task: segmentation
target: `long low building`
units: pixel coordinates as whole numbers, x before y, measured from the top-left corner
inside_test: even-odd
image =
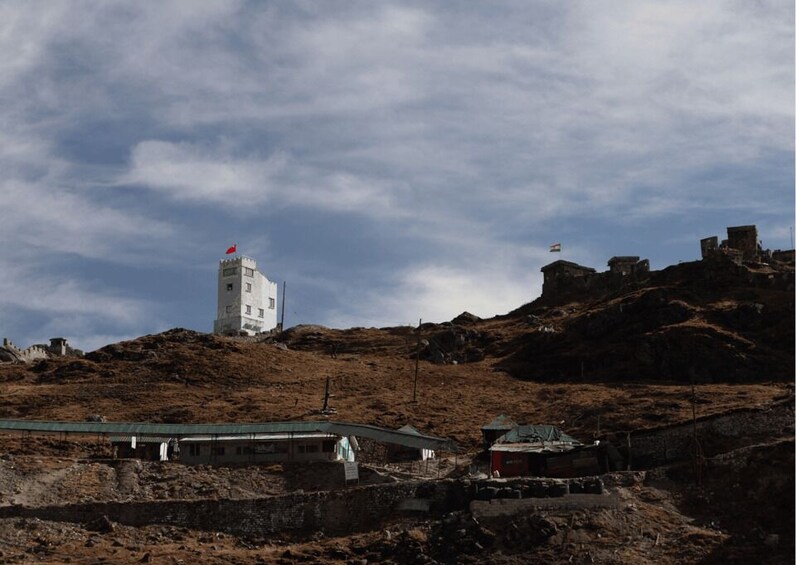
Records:
[[[419,450],[457,452],[458,448],[452,440],[422,434],[414,430],[392,430],[364,424],[332,422],[286,422],[243,424],[174,424],[0,420],[0,431],[11,431],[87,435],[96,435],[113,438],[118,453],[136,457],[146,453],[148,458],[163,460],[171,441],[179,448],[180,460],[189,464],[332,460],[354,461],[357,448],[356,437],[364,437],[380,443],[402,446]],[[143,445],[152,446],[144,450]]]
[[[356,451],[358,447],[355,437],[342,437],[321,432],[310,432],[291,434],[254,434],[247,436],[195,436],[184,438],[179,441],[180,449],[180,461],[189,464],[207,464],[258,463],[300,461],[356,461]]]

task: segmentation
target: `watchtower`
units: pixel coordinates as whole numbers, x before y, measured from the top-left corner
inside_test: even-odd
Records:
[[[249,257],[242,256],[220,261],[218,272],[218,297],[217,318],[214,322],[214,333],[219,334],[245,332],[250,335],[273,329],[277,324],[277,284],[268,280],[265,275],[258,271],[256,261]]]

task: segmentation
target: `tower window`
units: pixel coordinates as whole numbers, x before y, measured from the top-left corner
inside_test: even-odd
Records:
[[[264,309],[260,308],[258,313],[260,318],[264,318]]]
[[[246,314],[251,314],[251,307],[250,305],[246,305]]]
[[[252,284],[250,283],[246,283],[246,292],[251,292],[252,290]]]
[[[226,308],[226,313],[231,313],[233,310],[233,306],[229,305],[227,305]]]
[[[254,269],[244,267],[244,275],[251,277],[255,276],[254,275]]]
[[[234,286],[233,283],[228,283],[227,282],[226,287],[227,292],[229,292],[233,291]]]
[[[269,298],[269,309],[275,309],[275,299],[273,298]]]
[[[223,277],[232,276],[236,274],[237,274],[237,267],[232,267],[228,268],[224,268],[222,272]]]

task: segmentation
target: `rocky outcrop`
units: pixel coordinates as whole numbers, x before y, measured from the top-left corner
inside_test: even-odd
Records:
[[[649,283],[640,288],[628,288],[607,296],[596,296],[580,302],[552,306],[540,299],[506,316],[526,320],[530,330],[504,344],[498,354],[506,354],[498,366],[517,377],[533,379],[658,379],[705,382],[792,379],[794,339],[794,302],[792,290],[793,270],[786,266],[777,271],[768,265],[757,269],[731,264],[702,262],[678,265],[653,274]]]

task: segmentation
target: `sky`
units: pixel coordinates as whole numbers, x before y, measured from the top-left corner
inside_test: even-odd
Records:
[[[338,327],[380,327],[449,320],[465,310],[484,318],[508,312],[540,296],[543,265],[561,258],[603,270],[614,254],[649,257],[652,269],[698,259],[700,238],[726,235],[726,226],[756,224],[765,248],[790,249],[794,216],[794,5],[792,1],[593,1],[403,2],[70,1],[39,3],[9,0],[0,4],[0,334],[22,347],[61,335],[86,352],[110,343],[176,327],[210,332],[215,315],[218,262],[233,242],[273,281],[287,283],[285,326],[307,323]],[[562,243],[560,255],[548,252],[553,243]]]

